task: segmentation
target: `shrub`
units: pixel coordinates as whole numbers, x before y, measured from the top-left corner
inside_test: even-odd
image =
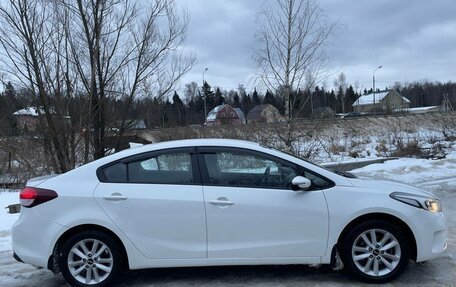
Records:
[[[351,157],[354,158],[358,158],[359,156],[359,155],[358,151],[354,150],[352,151],[351,151],[347,154]]]
[[[396,146],[396,150],[394,153],[395,156],[402,157],[412,156],[415,157],[423,157],[427,154],[426,153],[421,147],[418,141],[414,139],[410,140],[405,144],[401,141],[398,142]]]
[[[339,152],[345,152],[346,150],[345,146],[341,145],[339,145],[332,143],[329,149],[329,150],[331,153],[337,155],[341,153]]]
[[[389,156],[389,150],[387,146],[386,147],[386,143],[383,139],[382,141],[380,141],[378,145],[377,145],[375,149],[376,149],[378,157],[379,156]]]

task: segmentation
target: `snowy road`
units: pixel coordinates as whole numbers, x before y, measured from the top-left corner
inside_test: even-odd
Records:
[[[449,158],[435,161],[431,160],[404,159],[368,166],[353,172],[361,176],[373,176],[404,181],[434,192],[442,200],[444,211],[447,215],[449,228],[448,250],[443,257],[429,262],[418,264],[411,262],[403,275],[398,280],[384,286],[456,286],[456,155],[452,154]],[[342,273],[332,271],[325,267],[317,269],[303,266],[268,266],[250,267],[241,267],[181,268],[133,271],[125,274],[119,286],[187,286],[191,285],[206,286],[349,286],[363,286],[363,284],[354,281]],[[66,286],[61,275],[53,275],[50,271],[37,269],[28,265],[15,262],[12,256],[10,241],[10,228],[17,217],[13,215],[5,214],[3,207],[0,211],[0,286]],[[17,201],[17,193],[0,192],[0,208]]]

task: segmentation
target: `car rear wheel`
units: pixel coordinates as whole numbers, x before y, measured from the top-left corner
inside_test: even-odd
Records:
[[[353,228],[347,235],[344,240],[342,249],[343,260],[349,271],[358,278],[366,282],[373,283],[381,283],[393,280],[403,272],[409,260],[409,250],[405,235],[402,231],[393,225],[384,221],[372,220],[360,224]]]
[[[74,235],[65,242],[62,249],[59,263],[62,273],[67,282],[74,286],[82,287],[91,286],[109,286],[113,285],[114,279],[119,275],[122,270],[122,257],[118,243],[108,235],[102,232],[96,231],[85,231]]]

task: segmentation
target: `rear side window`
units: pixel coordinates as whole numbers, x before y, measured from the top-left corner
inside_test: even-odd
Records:
[[[103,170],[104,177],[105,177],[107,182],[119,183],[123,183],[127,182],[127,178],[126,165],[123,163],[119,162],[115,164],[105,167]]]
[[[155,153],[148,156],[141,156],[137,159],[131,158],[131,162],[128,158],[101,168],[96,172],[101,182],[118,183],[138,183],[161,184],[190,184],[199,183],[199,180],[194,181],[195,171],[192,165],[192,155],[188,152],[180,151],[168,151],[161,154]]]
[[[128,178],[130,183],[144,183],[167,184],[193,184],[193,176],[191,155],[187,153],[173,153],[156,156],[139,161],[128,163]]]

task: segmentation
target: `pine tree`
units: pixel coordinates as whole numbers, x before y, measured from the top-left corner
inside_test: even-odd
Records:
[[[172,99],[173,101],[173,105],[174,105],[181,108],[182,106],[183,108],[183,103],[179,96],[177,92],[175,91]]]
[[[329,103],[328,102],[328,96],[329,96],[327,92],[326,92],[324,87],[323,87],[317,91],[319,91],[319,96],[322,108],[323,107],[330,107]]]
[[[345,106],[346,112],[352,112],[353,110],[353,104],[357,99],[358,98],[352,86],[350,85],[347,89],[345,93]]]
[[[25,107],[24,103],[20,103],[19,100],[18,94],[11,82],[7,82],[5,86],[5,90],[3,92],[4,99],[6,104],[8,108],[11,113],[18,109]]]
[[[344,107],[341,105],[344,104],[344,97],[345,97],[343,88],[341,87],[343,86],[339,86],[337,90],[337,108],[336,112],[341,113],[345,112]]]
[[[6,86],[5,84],[5,89],[3,93],[4,96],[11,100],[14,100],[12,99],[16,98],[17,94],[15,89],[11,82],[7,82]]]
[[[277,104],[276,108],[278,109],[280,114],[283,115],[285,115],[285,97],[279,92],[278,92],[274,95]]]
[[[7,82],[5,86],[5,90],[0,95],[0,134],[7,135],[12,135],[18,132],[17,127],[16,119],[12,115],[16,110],[21,108],[26,105],[19,103],[17,92],[11,82]]]
[[[312,93],[313,102],[314,108],[315,109],[323,108],[324,106],[324,101],[323,103],[324,96],[322,96],[322,92],[318,86],[317,85]]]
[[[203,94],[202,96],[206,99],[206,103],[207,113],[215,107],[215,96],[213,91],[212,90],[210,85],[205,81],[203,86],[202,88]]]
[[[275,106],[273,107],[277,107],[277,103],[275,98],[273,94],[268,90],[267,90],[263,99],[263,104],[269,104]]]
[[[236,91],[233,97],[233,107],[236,108],[240,108],[241,106],[239,94]]]
[[[255,106],[256,106],[261,104],[261,101],[258,93],[255,87],[253,94],[252,95],[252,105]]]
[[[217,87],[215,94],[215,105],[217,106],[225,104],[225,100],[220,89],[220,88]]]
[[[327,100],[328,106],[336,112],[339,110],[338,103],[338,101],[335,93],[334,90],[330,90],[332,91],[327,95]]]
[[[180,126],[180,125],[184,125],[185,119],[185,110],[184,105],[177,92],[174,92],[173,99],[172,109],[173,115],[174,115],[178,116],[175,118],[177,119],[176,124]]]
[[[244,95],[242,98],[242,109],[245,115],[246,114],[247,116],[248,112],[252,109],[252,100],[249,95]]]

